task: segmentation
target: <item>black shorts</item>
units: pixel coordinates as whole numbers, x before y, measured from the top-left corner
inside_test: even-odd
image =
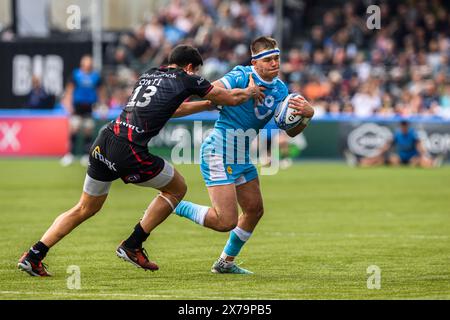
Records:
[[[105,127],[97,137],[92,146],[89,153],[89,164],[87,174],[92,178],[101,181],[112,181],[120,178],[126,183],[139,183],[144,182],[157,176],[163,169],[165,165],[165,161],[161,158],[148,152],[148,148],[132,144],[120,138],[116,137],[112,131]]]
[[[75,103],[74,106],[74,115],[77,115],[87,117],[91,117],[93,109],[94,104],[82,103]]]

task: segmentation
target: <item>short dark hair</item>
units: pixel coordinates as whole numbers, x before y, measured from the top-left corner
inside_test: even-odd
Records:
[[[175,64],[180,67],[184,67],[191,63],[195,67],[203,65],[203,60],[198,50],[192,46],[186,45],[177,45],[171,52],[168,59],[168,64]]]
[[[252,41],[250,48],[252,55],[254,55],[261,51],[269,49],[273,49],[277,47],[277,41],[274,39],[270,37],[266,36],[261,36]]]

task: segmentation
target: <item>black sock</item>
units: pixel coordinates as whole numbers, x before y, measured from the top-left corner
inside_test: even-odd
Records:
[[[28,255],[31,259],[38,260],[43,260],[45,257],[49,249],[45,244],[40,241],[37,242],[37,243],[30,248]]]
[[[124,243],[125,247],[135,249],[140,248],[142,247],[142,243],[147,239],[150,234],[151,233],[146,233],[142,228],[142,227],[139,222],[135,227],[133,232],[128,239],[126,239]]]

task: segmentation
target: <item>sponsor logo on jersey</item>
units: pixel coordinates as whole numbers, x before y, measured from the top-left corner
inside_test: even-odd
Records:
[[[177,77],[177,75],[173,73],[166,73],[156,72],[152,74],[150,74],[146,73],[142,74],[140,78],[153,77],[163,77],[167,78],[176,79]]]
[[[138,133],[143,133],[144,131],[144,130],[140,128],[133,125],[127,123],[123,121],[116,120],[115,123],[126,127],[129,128],[130,128]]]
[[[93,151],[92,153],[92,157],[100,161],[106,165],[107,165],[110,170],[117,172],[116,168],[115,167],[115,163],[113,163],[107,159],[101,154],[100,147],[98,146],[96,146]]]
[[[125,181],[130,183],[134,183],[140,180],[140,175],[138,174],[131,174],[133,175],[129,175],[124,178]]]
[[[202,76],[198,81],[197,79],[197,84],[199,85],[205,80]]]
[[[228,174],[232,174],[233,171],[230,165],[229,167],[228,165],[227,170]]]

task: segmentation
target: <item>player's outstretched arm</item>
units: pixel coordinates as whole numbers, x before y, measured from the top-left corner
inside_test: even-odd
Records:
[[[181,117],[200,112],[205,111],[209,111],[214,110],[214,106],[212,102],[208,100],[200,100],[202,101],[184,102],[182,103],[172,116],[172,118],[174,118]]]
[[[225,89],[222,84],[218,85],[216,81],[214,87],[207,95],[204,96],[205,99],[211,100],[214,104],[219,105],[236,106],[241,104],[247,101],[252,98],[254,98],[255,102],[263,102],[265,96],[263,92],[264,88],[260,87],[255,84],[253,79],[250,74],[250,80],[247,88],[243,89],[237,88],[229,90]]]
[[[302,97],[301,95],[290,100],[289,107],[296,110],[291,114],[296,115],[304,116],[304,120],[292,129],[285,131],[290,137],[294,137],[302,132],[306,128],[309,121],[314,115],[314,110],[307,100]]]

